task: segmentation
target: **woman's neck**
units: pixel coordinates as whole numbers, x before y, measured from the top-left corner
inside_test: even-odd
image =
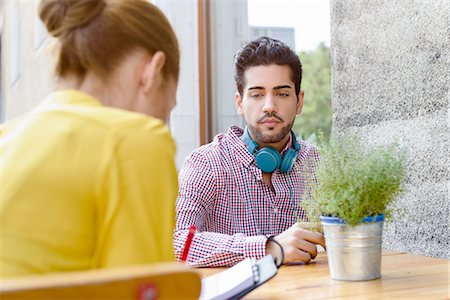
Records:
[[[61,78],[58,82],[58,86],[62,89],[75,89],[85,93],[95,98],[100,101],[103,105],[108,106],[124,109],[129,109],[129,102],[126,101],[126,97],[117,86],[106,81],[90,73],[89,73],[82,79],[75,76],[68,76]]]

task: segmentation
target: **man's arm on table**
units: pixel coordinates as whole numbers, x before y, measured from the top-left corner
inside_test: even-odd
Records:
[[[180,187],[177,202],[177,208],[176,227],[174,235],[174,245],[176,258],[179,260],[181,256],[190,226],[195,224],[197,231],[192,241],[187,258],[187,262],[191,265],[199,267],[208,267],[231,266],[248,257],[260,258],[264,256],[265,252],[267,237],[263,235],[247,237],[243,234],[239,234],[230,235],[212,232],[203,232],[204,224],[209,210],[213,209],[219,183],[218,170],[213,170],[209,162],[199,153],[195,153],[186,160],[180,173]]]

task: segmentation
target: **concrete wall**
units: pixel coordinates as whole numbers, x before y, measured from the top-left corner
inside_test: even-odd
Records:
[[[383,245],[387,249],[405,251],[435,257],[450,258],[449,229],[450,203],[449,199],[450,179],[449,171],[450,113],[449,101],[450,67],[450,0],[331,0],[331,31],[333,98],[333,130],[358,132],[369,145],[381,145],[396,141],[408,150],[408,171],[406,191],[398,201],[404,211],[402,215],[385,226]]]

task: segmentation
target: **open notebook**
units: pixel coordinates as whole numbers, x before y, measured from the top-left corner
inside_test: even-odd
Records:
[[[258,261],[254,259],[248,258],[232,267],[221,272],[202,279],[200,299],[208,300],[229,299],[239,299],[277,274],[277,267],[272,256],[268,255]]]

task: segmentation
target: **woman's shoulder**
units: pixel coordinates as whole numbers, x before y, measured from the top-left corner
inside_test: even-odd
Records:
[[[110,128],[111,135],[115,138],[118,144],[131,146],[154,151],[158,151],[162,149],[175,149],[175,143],[169,129],[162,120],[152,117],[144,115],[125,112],[121,119],[116,119],[115,121],[111,121]]]

